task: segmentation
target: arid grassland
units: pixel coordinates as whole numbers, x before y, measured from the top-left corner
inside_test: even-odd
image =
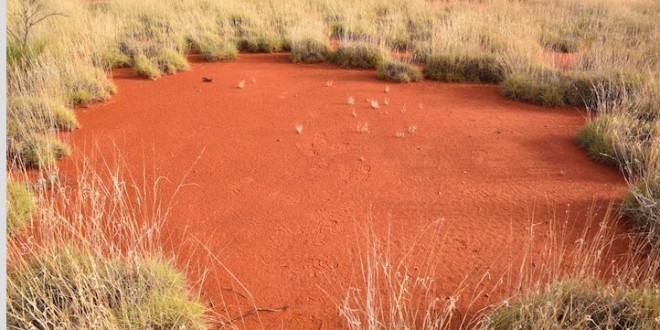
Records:
[[[358,267],[363,270],[364,290],[348,290],[335,302],[345,327],[353,329],[409,329],[482,328],[487,329],[618,328],[652,329],[660,326],[660,74],[660,2],[652,0],[560,0],[551,2],[536,0],[446,1],[416,0],[297,0],[285,1],[263,0],[147,0],[141,1],[13,0],[7,1],[7,107],[8,273],[7,316],[10,329],[202,329],[245,325],[202,301],[199,289],[207,274],[177,265],[174,254],[159,245],[160,230],[170,206],[158,196],[158,181],[151,186],[135,186],[120,164],[107,162],[102,170],[83,163],[72,189],[57,176],[57,162],[73,151],[59,136],[80,127],[73,109],[112,98],[117,91],[112,79],[112,68],[131,68],[140,79],[155,79],[189,69],[188,54],[197,54],[207,62],[231,61],[246,53],[288,52],[295,63],[335,62],[338,68],[375,69],[374,76],[393,84],[432,80],[447,82],[497,84],[505,98],[585,113],[585,122],[574,141],[595,160],[620,169],[629,189],[599,222],[602,239],[577,252],[551,248],[556,257],[572,261],[566,271],[514,269],[518,294],[466,318],[451,299],[440,303],[428,285],[400,277],[409,269],[389,257],[373,230],[366,229]],[[597,270],[613,239],[613,228],[626,226],[633,255],[605,275]],[[551,233],[561,242],[561,232]],[[304,135],[302,123],[295,130]]]

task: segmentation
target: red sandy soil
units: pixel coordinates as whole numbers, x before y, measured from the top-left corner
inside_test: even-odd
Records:
[[[226,275],[208,281],[204,294],[217,308],[228,295],[230,309],[240,305],[273,308],[288,305],[287,311],[246,316],[240,328],[335,329],[342,324],[331,298],[338,300],[344,289],[357,281],[357,246],[365,241],[355,236],[355,224],[363,227],[370,218],[379,234],[391,225],[390,241],[394,247],[409,247],[416,234],[435,221],[443,221],[437,242],[427,237],[419,242],[421,252],[434,251],[435,296],[444,298],[452,295],[461,281],[471,289],[489,290],[506,271],[520,262],[532,225],[538,236],[526,262],[539,264],[540,247],[553,219],[569,228],[560,238],[570,252],[585,226],[588,210],[593,206],[600,216],[610,201],[620,198],[625,190],[624,181],[615,169],[597,164],[573,143],[573,136],[586,119],[576,110],[547,108],[514,102],[501,97],[497,86],[430,82],[394,84],[376,80],[373,71],[339,69],[333,64],[290,64],[286,54],[256,54],[228,63],[202,63],[194,60],[190,71],[150,81],[135,77],[128,68],[113,71],[119,93],[109,101],[76,111],[83,128],[67,136],[74,147],[74,155],[61,163],[65,176],[94,144],[103,154],[115,154],[115,146],[136,174],[153,165],[156,174],[172,180],[162,188],[169,194],[190,169],[186,184],[177,195],[165,230],[176,237],[199,239],[242,282],[254,298],[254,302],[244,301],[248,295],[234,284],[237,294],[232,296]],[[476,296],[476,307],[497,302],[501,294]],[[368,121],[369,133],[358,134],[357,125]],[[369,99],[379,100],[379,110],[371,109]],[[305,127],[300,135],[294,130],[298,122]],[[347,105],[349,95],[355,98],[355,106]],[[191,257],[206,258],[200,249]],[[202,82],[204,76],[213,77],[213,83]],[[238,81],[245,80],[245,89],[237,88]],[[416,133],[408,133],[409,126],[416,125]],[[491,276],[478,283],[487,270]],[[423,269],[413,263],[411,270]],[[397,139],[398,130],[406,135]]]

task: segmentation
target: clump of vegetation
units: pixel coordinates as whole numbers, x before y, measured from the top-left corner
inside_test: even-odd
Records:
[[[391,60],[386,62],[378,68],[377,73],[378,79],[385,80],[389,80],[397,82],[403,82],[420,81],[423,76],[419,69],[408,63],[400,61]]]
[[[660,292],[657,288],[647,289],[614,289],[605,285],[596,286],[587,282],[579,281],[565,281],[549,286],[546,290],[532,293],[519,301],[509,305],[504,305],[493,312],[487,319],[484,328],[496,330],[503,329],[549,329],[553,328],[570,329],[650,329],[655,327],[660,316]]]
[[[7,182],[7,234],[12,235],[21,231],[31,219],[34,212],[35,206],[34,199],[29,189],[24,185],[8,177]]]
[[[101,54],[96,61],[96,65],[102,68],[107,70],[115,68],[126,68],[131,66],[132,59],[130,55],[122,52],[116,49],[111,49]]]
[[[10,328],[28,329],[34,327],[44,329],[53,327],[75,329],[90,328],[151,329],[205,329],[204,306],[192,297],[186,285],[185,277],[174,269],[169,262],[157,258],[145,257],[107,257],[91,253],[86,249],[64,246],[44,250],[40,253],[11,266],[8,271],[7,320]]]
[[[424,70],[424,76],[430,79],[442,81],[459,82],[469,82],[496,83],[500,82],[504,79],[505,73],[504,66],[495,57],[489,56],[465,56],[439,55],[435,54],[428,58]]]
[[[332,52],[327,42],[322,41],[310,38],[299,40],[293,40],[291,46],[291,60],[296,63],[300,62],[309,63],[317,63],[327,61],[331,56]]]
[[[337,50],[334,55],[334,61],[343,68],[352,68],[375,69],[383,64],[388,57],[388,55],[384,52],[382,48],[372,44],[364,42],[353,42],[346,44],[342,44]]]
[[[610,129],[613,122],[620,119],[619,117],[609,114],[611,115],[602,115],[582,127],[576,136],[575,140],[578,145],[588,151],[591,157],[606,164],[614,165],[618,165],[617,157],[612,138]]]
[[[48,168],[53,166],[56,161],[70,154],[70,150],[68,146],[52,136],[37,134],[33,134],[18,140],[8,136],[8,151],[7,149],[8,162],[15,166],[30,168]]]
[[[570,53],[577,52],[579,48],[579,42],[573,37],[561,34],[557,32],[546,32],[541,35],[541,44],[547,49],[551,51],[565,53]]]
[[[172,74],[181,71],[186,71],[189,69],[189,65],[185,57],[176,51],[172,49],[163,49],[158,51],[153,61],[158,67],[161,72],[168,74]]]
[[[271,53],[283,50],[285,46],[284,41],[279,35],[266,33],[261,35],[256,36],[252,36],[242,39],[238,41],[238,49],[241,51],[256,53],[262,52],[263,53]]]
[[[514,73],[506,77],[502,83],[502,94],[513,99],[550,106],[567,106],[586,107],[596,109],[599,103],[606,103],[617,102],[640,90],[643,85],[643,80],[639,74],[628,72],[612,72],[598,73],[567,71],[565,72],[547,69],[542,69],[529,74]]]
[[[116,88],[101,69],[90,67],[88,67],[83,70],[79,70],[75,74],[71,74],[65,81],[65,85],[68,92],[68,97],[71,103],[78,105],[82,105],[105,100],[111,97],[111,95],[115,93]]]
[[[44,130],[49,128],[70,131],[80,126],[72,110],[64,106],[57,101],[41,97],[23,97],[15,96],[8,99],[7,111],[8,115],[7,121],[8,127],[8,135],[13,136],[20,134],[19,130],[23,130],[27,135],[27,132],[44,132]],[[29,120],[31,127],[18,128],[19,123],[27,124]],[[41,128],[35,126],[43,126]]]
[[[640,233],[645,244],[653,250],[660,248],[660,202],[660,171],[651,171],[640,178],[635,186],[630,189],[623,201],[622,208],[623,212],[630,218],[637,232]]]
[[[200,54],[203,60],[211,62],[226,61],[232,60],[238,58],[238,49],[234,43],[224,40],[218,36],[211,34],[204,34],[191,40],[192,49]]]
[[[137,55],[134,59],[133,64],[133,68],[139,76],[148,78],[154,80],[161,76],[161,72],[159,66],[146,56],[144,55]]]

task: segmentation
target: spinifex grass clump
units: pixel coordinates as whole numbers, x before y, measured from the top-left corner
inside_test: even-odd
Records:
[[[183,55],[176,51],[172,49],[162,49],[157,52],[154,58],[154,62],[158,65],[160,71],[164,73],[171,74],[181,71],[186,71],[189,69],[189,65],[186,59]]]
[[[26,186],[8,177],[7,182],[7,233],[11,235],[21,231],[31,219],[35,206],[34,199],[31,193]]]
[[[135,70],[136,74],[142,77],[148,78],[153,80],[161,76],[161,71],[157,63],[155,63],[145,55],[140,54],[135,57],[133,61],[133,69]]]
[[[238,50],[235,43],[226,40],[216,35],[210,33],[206,33],[191,39],[190,42],[192,49],[200,54],[203,60],[212,62],[235,60],[238,56]]]
[[[332,52],[327,42],[320,40],[309,38],[297,40],[296,39],[292,40],[290,57],[293,62],[316,63],[323,62],[330,59]]]
[[[647,247],[649,247],[652,251],[656,251],[660,249],[660,173],[656,167],[656,171],[651,171],[639,179],[637,184],[632,187],[624,199],[622,206],[623,212],[628,216]]]
[[[342,67],[347,68],[375,69],[384,63],[388,56],[385,51],[376,45],[364,42],[352,42],[354,43],[343,44],[339,47],[334,55],[334,61]]]
[[[419,81],[423,78],[422,74],[419,69],[408,63],[400,61],[391,60],[387,61],[379,67],[377,71],[377,75],[378,79],[395,81],[396,82],[404,82]]]
[[[35,255],[18,260],[8,268],[7,320],[10,328],[23,329],[36,328],[43,329],[56,328],[79,329],[206,329],[203,315],[205,308],[200,302],[192,298],[183,275],[174,269],[168,261],[151,257],[110,257],[97,254],[85,248],[63,246],[44,249]]]
[[[561,71],[549,69],[542,69],[527,73],[515,73],[506,77],[502,83],[502,94],[513,99],[550,106],[565,106],[588,107],[595,110],[599,103],[610,102],[618,102],[629,94],[633,94],[642,89],[644,82],[640,74],[629,72],[606,72],[602,73],[570,71]]]
[[[496,330],[513,329],[640,329],[651,329],[657,327],[657,321],[660,316],[660,292],[658,288],[644,289],[615,289],[606,285],[596,285],[592,283],[579,281],[557,282],[544,290],[534,292],[519,301],[507,306],[500,307],[487,318],[484,328]]]
[[[64,80],[65,87],[68,92],[68,97],[71,103],[78,105],[101,101],[108,99],[115,93],[116,87],[107,77],[104,71],[100,69],[88,66],[82,67],[74,73],[70,73]]]
[[[8,137],[8,148],[7,152],[8,162],[13,166],[28,168],[48,168],[53,166],[56,161],[70,154],[70,150],[68,146],[51,135],[43,134],[31,134],[20,138],[12,137]]]
[[[487,55],[480,55],[471,56],[463,55],[440,55],[436,54],[431,56],[427,59],[424,71],[424,76],[429,79],[454,82],[469,82],[496,83],[500,82],[504,79],[505,73],[504,66],[495,57]]]

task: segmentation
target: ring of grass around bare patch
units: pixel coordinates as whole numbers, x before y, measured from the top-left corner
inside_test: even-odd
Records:
[[[424,69],[424,76],[429,79],[441,81],[455,82],[498,83],[503,80],[505,74],[503,65],[496,59],[490,56],[483,56],[477,57],[461,55],[457,56],[453,55],[438,55],[437,54],[429,57],[426,61],[426,65]]]
[[[293,40],[291,44],[291,52],[290,57],[293,62],[316,63],[323,62],[330,59],[332,52],[327,42],[315,39],[307,38],[308,39],[297,40]]]
[[[8,177],[7,182],[7,233],[11,235],[21,231],[31,219],[35,206],[34,199],[29,189],[24,185]]]
[[[397,61],[391,60],[393,61],[387,61],[377,68],[377,78],[383,80],[388,80],[398,82],[405,82],[418,81],[422,80],[423,76],[419,69],[408,63]]]
[[[344,68],[352,68],[375,69],[383,64],[388,59],[388,55],[379,47],[375,45],[363,42],[355,42],[353,43],[343,44],[338,48],[333,57],[333,60],[340,66]]]
[[[187,286],[185,277],[171,266],[170,262],[154,257],[100,257],[86,250],[67,247],[55,247],[40,252],[11,266],[8,271],[7,320],[10,328],[23,329],[35,328],[44,329],[56,328],[79,329],[203,329],[208,328],[204,317],[205,307],[193,297]]]
[[[610,287],[584,281],[566,281],[554,284],[542,292],[535,292],[517,302],[496,309],[486,320],[484,328],[496,330],[513,329],[605,329],[651,329],[656,327],[660,313],[660,293],[657,287],[648,289],[614,289]]]

